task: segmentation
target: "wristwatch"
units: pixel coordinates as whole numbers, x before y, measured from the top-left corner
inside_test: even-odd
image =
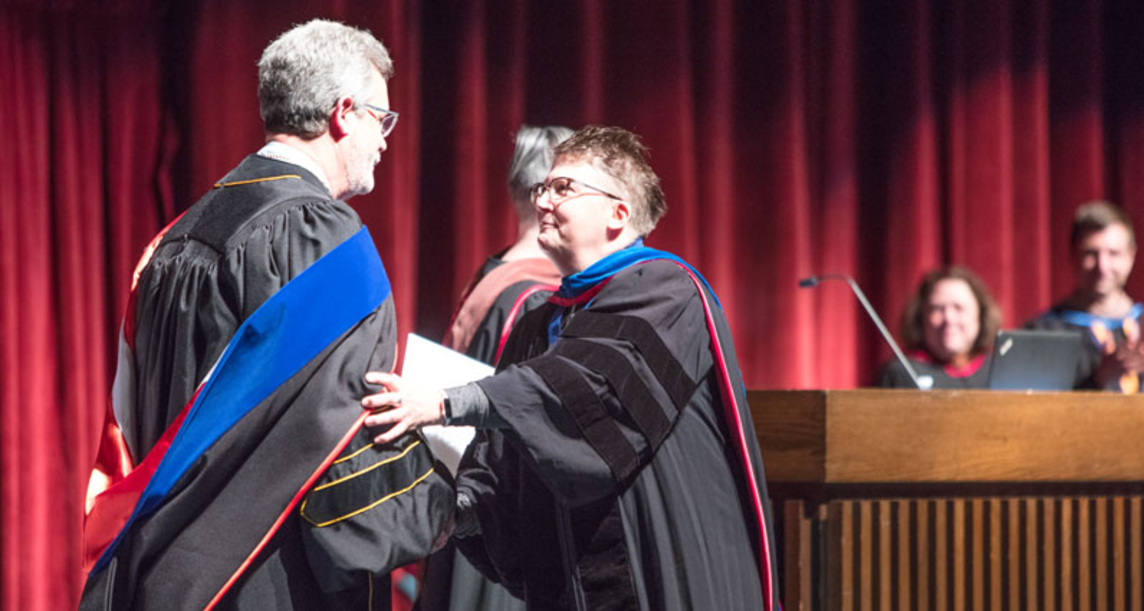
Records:
[[[448,426],[450,425],[453,417],[452,410],[451,402],[449,396],[447,392],[443,391],[444,397],[443,402],[444,424]]]

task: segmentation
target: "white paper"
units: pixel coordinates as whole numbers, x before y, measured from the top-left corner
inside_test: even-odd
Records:
[[[492,375],[495,368],[416,334],[410,333],[407,337],[404,363],[401,375],[405,379],[442,388],[458,386]],[[456,474],[461,457],[475,435],[475,428],[465,426],[426,426],[420,430],[433,454],[447,466],[452,474]]]

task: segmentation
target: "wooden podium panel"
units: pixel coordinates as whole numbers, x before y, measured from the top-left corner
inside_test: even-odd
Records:
[[[783,597],[786,610],[969,609],[1102,609],[1144,610],[1144,398],[1102,393],[1018,393],[983,391],[856,390],[852,391],[752,391],[749,395],[783,547]]]

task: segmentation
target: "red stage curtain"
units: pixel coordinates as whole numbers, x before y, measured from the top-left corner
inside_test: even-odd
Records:
[[[0,158],[6,179],[0,182],[0,369],[0,473],[3,501],[0,511],[0,597],[4,609],[73,609],[80,588],[79,561],[83,498],[114,365],[111,357],[134,263],[145,243],[172,210],[163,165],[170,147],[157,85],[161,78],[154,13],[146,4],[121,2],[101,8],[74,5],[0,6],[0,82],[5,83],[0,122],[5,139]]]
[[[394,283],[401,329],[440,337],[460,290],[484,257],[514,237],[503,181],[513,132],[520,123],[617,124],[645,136],[671,208],[648,244],[677,252],[706,274],[731,318],[746,383],[755,388],[850,387],[867,383],[888,352],[843,285],[797,290],[799,277],[827,272],[852,274],[893,327],[920,273],[936,265],[961,262],[980,272],[998,297],[1008,326],[1017,326],[1069,290],[1067,231],[1072,210],[1084,200],[1107,197],[1144,220],[1144,8],[1132,2],[968,1],[890,3],[860,0],[548,2],[502,1],[259,2],[109,0],[102,2],[8,0],[0,5],[0,122],[7,136],[0,155],[8,179],[0,182],[0,477],[2,481],[0,599],[6,609],[53,609],[73,607],[80,588],[78,549],[82,492],[114,365],[112,355],[131,267],[148,238],[263,140],[257,114],[255,63],[266,42],[291,24],[322,15],[369,28],[389,45],[397,65],[390,92],[401,119],[378,173],[377,192],[352,201],[373,232]],[[1128,287],[1139,298],[1144,292],[1139,273]]]
[[[438,331],[443,325],[454,297],[482,256],[509,241],[513,227],[505,214],[503,174],[511,129],[519,120],[579,125],[590,122],[622,125],[644,135],[668,196],[670,211],[648,243],[683,254],[708,276],[732,318],[745,378],[752,387],[848,387],[867,383],[888,352],[844,286],[827,284],[811,293],[795,289],[798,277],[835,271],[854,275],[893,328],[920,274],[937,264],[964,263],[980,273],[999,297],[1008,326],[1019,326],[1070,288],[1066,230],[1074,207],[1087,199],[1111,198],[1140,216],[1141,113],[1141,9],[1125,3],[1058,5],[1042,2],[887,3],[813,0],[774,3],[722,2],[584,2],[542,7],[530,2],[433,3],[425,8],[423,80],[446,88],[441,96],[425,96],[422,182],[423,244],[418,257],[447,265],[419,278],[419,326]]]

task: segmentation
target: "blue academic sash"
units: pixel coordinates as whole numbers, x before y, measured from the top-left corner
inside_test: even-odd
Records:
[[[233,426],[334,341],[379,307],[391,294],[391,287],[379,254],[365,227],[316,261],[276,292],[241,324],[189,407],[173,440],[140,495],[129,518],[93,567],[92,574],[102,570],[114,555],[118,544],[136,521],[153,513],[162,506],[171,490],[200,456]]]

